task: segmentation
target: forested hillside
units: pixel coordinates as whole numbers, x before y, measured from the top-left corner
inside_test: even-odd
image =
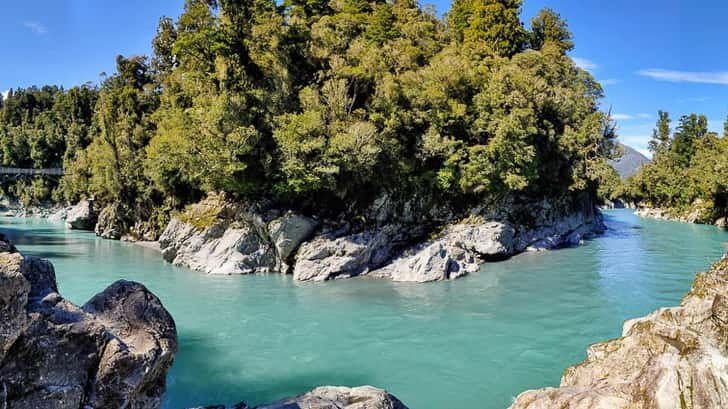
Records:
[[[416,194],[460,206],[505,196],[538,198],[561,197],[585,192],[595,195],[615,146],[614,129],[607,115],[597,108],[603,90],[590,74],[576,66],[567,54],[575,45],[565,22],[555,11],[544,9],[526,27],[521,21],[521,0],[456,0],[443,20],[413,0],[383,1],[347,0],[287,0],[282,6],[272,0],[187,0],[181,17],[160,19],[152,56],[118,56],[116,73],[104,79],[99,86],[87,85],[66,90],[50,87],[15,90],[0,104],[1,165],[26,167],[63,166],[68,173],[59,184],[41,180],[4,185],[5,192],[31,203],[49,199],[73,202],[88,196],[103,204],[120,203],[129,216],[163,226],[167,214],[216,190],[241,200],[263,200],[320,213],[355,212],[383,192],[402,197]]]
[[[708,130],[708,120],[704,115],[692,114],[681,117],[673,132],[671,128],[671,120],[667,112],[659,112],[659,118],[649,147],[653,154],[653,161],[645,166],[634,176],[628,180],[625,189],[625,195],[649,206],[662,208],[671,211],[675,217],[686,217],[698,222],[711,223],[718,219],[728,216],[728,137],[728,121],[722,137]]]

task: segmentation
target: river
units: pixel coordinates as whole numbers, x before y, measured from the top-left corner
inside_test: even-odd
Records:
[[[61,294],[80,305],[119,278],[141,281],[159,296],[176,320],[181,348],[170,374],[164,408],[181,408],[202,404],[246,402],[256,404],[299,393],[320,385],[372,385],[386,388],[413,409],[506,408],[522,390],[557,385],[564,368],[583,360],[588,344],[619,336],[624,319],[644,315],[659,307],[675,305],[690,286],[695,272],[705,270],[727,250],[728,233],[709,226],[640,219],[627,210],[606,211],[607,234],[577,247],[535,254],[523,254],[503,262],[485,264],[480,272],[453,282],[415,284],[359,279],[303,284],[281,275],[235,276],[210,276],[165,264],[155,251],[126,243],[98,239],[91,233],[72,232],[46,220],[0,218],[0,227],[25,254],[49,258],[55,265]]]

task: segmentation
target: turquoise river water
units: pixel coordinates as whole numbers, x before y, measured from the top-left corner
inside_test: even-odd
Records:
[[[415,284],[359,279],[319,283],[300,283],[281,275],[237,276],[210,276],[165,264],[155,251],[126,243],[97,239],[93,234],[65,231],[62,225],[36,219],[0,218],[0,229],[10,236],[24,253],[49,258],[55,264],[61,294],[80,304],[119,278],[140,281],[158,295],[176,320],[181,347],[169,376],[165,408],[182,408],[202,404],[246,402],[257,404],[309,390],[318,385],[373,385],[387,388],[413,409],[507,408],[516,394],[527,389],[557,385],[564,368],[583,360],[587,345],[620,335],[623,319],[644,315],[661,306],[675,305],[689,288],[695,272],[705,270],[728,249],[728,233],[709,226],[640,219],[627,210],[606,212],[607,234],[578,247],[536,254],[524,254],[503,262],[486,264],[480,272],[454,282]]]

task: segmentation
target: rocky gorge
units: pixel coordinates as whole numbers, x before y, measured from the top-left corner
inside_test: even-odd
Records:
[[[647,206],[638,206],[635,212],[638,216],[660,220],[667,220],[701,224],[713,224],[719,228],[728,229],[728,217],[720,217],[714,220],[706,216],[704,210],[699,207],[686,212],[678,212],[673,210],[658,208]]]
[[[177,352],[177,334],[174,320],[156,296],[139,283],[121,280],[113,284],[80,307],[63,298],[58,291],[53,265],[46,260],[23,256],[4,236],[0,235],[0,407],[13,409],[104,408],[123,408],[152,409],[160,407],[165,390],[167,373]],[[317,388],[308,393],[255,407],[259,409],[281,409],[293,407],[328,409],[406,409],[405,405],[386,391],[369,386],[351,388],[326,386]],[[252,408],[240,402],[234,409]]]
[[[413,282],[429,282],[455,279],[477,271],[483,262],[501,260],[525,251],[540,251],[579,243],[604,231],[602,216],[594,203],[589,198],[532,201],[521,203],[511,201],[472,208],[468,211],[456,213],[448,206],[435,204],[416,198],[403,203],[385,195],[373,201],[362,217],[366,222],[305,215],[297,211],[267,206],[261,203],[242,203],[227,199],[223,193],[211,193],[207,198],[173,215],[158,238],[146,222],[139,221],[127,207],[116,202],[99,209],[93,200],[83,200],[73,206],[56,208],[53,212],[33,212],[57,221],[64,220],[67,228],[93,231],[102,238],[132,241],[158,241],[163,259],[174,264],[209,274],[245,274],[278,272],[292,275],[298,281],[322,281],[359,276]]]
[[[320,281],[361,276],[390,279],[396,281],[425,282],[454,279],[476,271],[482,262],[503,259],[524,251],[538,251],[573,244],[600,233],[604,230],[601,214],[591,202],[583,201],[575,208],[544,201],[533,205],[528,211],[532,219],[527,223],[515,223],[508,216],[480,208],[457,221],[452,215],[439,216],[446,222],[437,224],[442,227],[428,230],[423,223],[404,215],[394,220],[387,215],[386,200],[376,201],[369,214],[374,223],[358,228],[347,222],[334,223],[309,217],[290,211],[263,211],[229,202],[214,194],[173,218],[159,239],[163,257],[174,264],[211,274],[242,274],[275,272],[290,273],[298,281]]]
[[[540,409],[563,408],[575,409],[626,408],[688,409],[728,407],[728,373],[725,368],[728,363],[728,254],[708,272],[697,274],[690,290],[677,307],[663,308],[647,316],[625,321],[621,338],[592,345],[587,349],[587,358],[581,363],[565,370],[559,387],[524,392],[516,398],[510,409]]]

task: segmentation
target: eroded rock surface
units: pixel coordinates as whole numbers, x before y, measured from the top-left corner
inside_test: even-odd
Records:
[[[122,220],[120,205],[118,203],[114,203],[103,208],[99,214],[97,222],[94,230],[96,235],[106,239],[118,240],[124,235],[124,228]]]
[[[93,231],[97,221],[97,215],[94,206],[93,201],[84,199],[74,206],[69,209],[66,214],[66,227],[70,229],[81,230],[86,230]]]
[[[211,274],[239,274],[272,272],[291,273],[298,281],[321,281],[362,276],[391,279],[397,281],[424,282],[454,279],[476,271],[484,261],[501,260],[523,251],[542,250],[570,244],[574,244],[603,231],[604,227],[600,213],[589,200],[553,204],[546,200],[533,205],[508,203],[495,206],[496,210],[474,209],[464,221],[452,222],[454,215],[436,207],[419,219],[412,209],[423,209],[416,200],[398,204],[386,195],[376,200],[364,217],[369,223],[350,222],[345,219],[323,223],[296,213],[273,210],[263,211],[226,201],[222,195],[213,194],[171,221],[160,238],[160,246],[165,259],[175,264]],[[507,222],[518,217],[507,212],[517,209],[528,222]],[[434,231],[435,238],[426,240]]]
[[[223,195],[213,195],[190,208],[186,213],[172,219],[160,237],[159,242],[164,259],[174,264],[210,274],[242,274],[276,272],[288,272],[290,260],[303,241],[310,238],[317,226],[317,222],[307,217],[291,212],[279,216],[274,212],[264,214],[256,209],[251,207],[226,201]]]
[[[24,257],[0,236],[0,346],[0,407],[17,409],[96,408],[159,408],[165,387],[165,378],[178,347],[174,321],[157,298],[141,284],[119,280],[80,308],[66,300],[58,293],[53,266],[47,261],[32,257]]]
[[[708,272],[697,275],[689,292],[678,307],[663,308],[647,316],[625,322],[622,338],[590,346],[587,351],[587,359],[565,371],[559,388],[548,388],[525,392],[518,396],[511,409],[549,409],[553,408],[574,409],[632,408],[679,409],[728,408],[728,255]]]
[[[324,386],[302,395],[284,399],[268,404],[253,407],[240,403],[229,407],[221,406],[208,406],[203,408],[199,407],[194,409],[306,409],[408,409],[405,405],[394,396],[383,390],[369,386],[351,388],[345,387]]]
[[[401,227],[389,225],[377,230],[351,234],[339,237],[328,235],[322,235],[302,245],[298,252],[293,273],[295,279],[303,281],[322,281],[337,278],[347,278],[365,274],[384,265],[391,260],[394,250],[407,235]]]

